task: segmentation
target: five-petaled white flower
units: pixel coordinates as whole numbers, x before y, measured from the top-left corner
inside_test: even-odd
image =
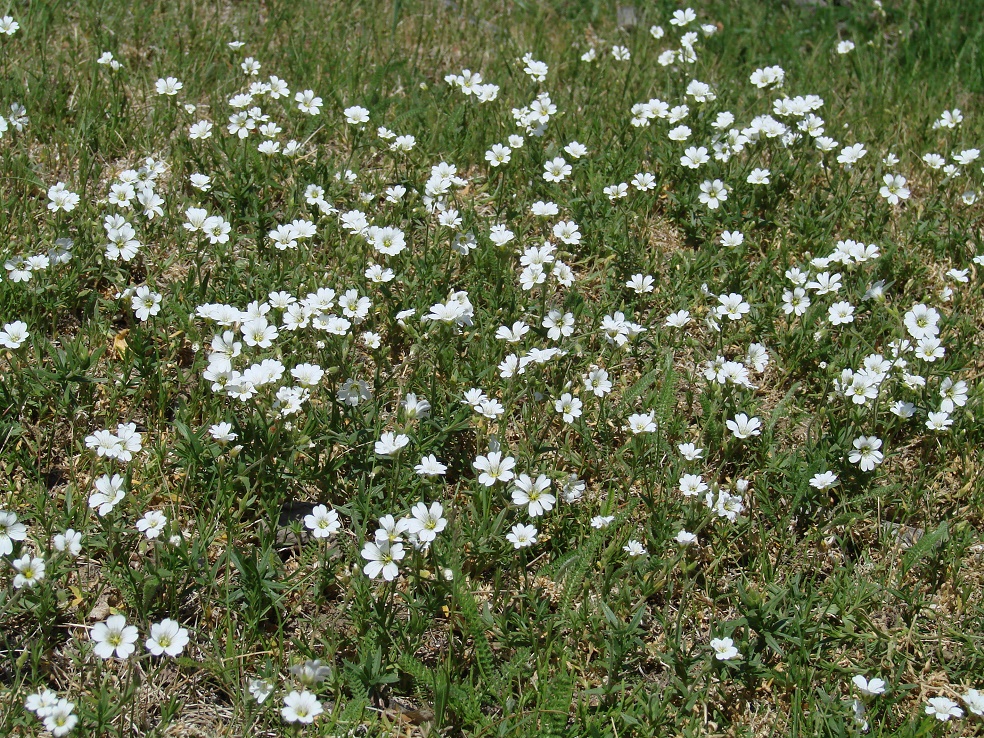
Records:
[[[876,437],[872,436],[860,436],[853,441],[854,450],[849,454],[849,460],[851,463],[858,464],[863,471],[870,471],[882,463],[884,456],[880,449],[882,445],[882,441]]]
[[[515,504],[521,506],[528,505],[528,514],[532,517],[537,517],[552,509],[556,501],[556,497],[546,491],[551,486],[551,480],[541,473],[535,480],[525,473],[519,475],[513,483],[512,499]]]
[[[90,631],[90,638],[94,644],[94,653],[102,659],[109,659],[115,657],[121,659],[127,659],[135,650],[135,644],[138,638],[138,631],[135,626],[127,625],[125,615],[112,615],[104,621],[95,624]]]
[[[885,691],[885,680],[877,678],[868,679],[862,675],[856,675],[851,681],[861,694],[865,696],[874,696],[883,694]]]
[[[368,561],[364,568],[364,573],[371,579],[375,579],[381,574],[386,581],[391,581],[397,577],[399,573],[398,562],[404,558],[405,552],[403,544],[398,541],[381,540],[377,538],[376,542],[366,542],[360,555]]]
[[[171,619],[165,619],[160,622],[151,625],[150,636],[146,641],[145,646],[150,653],[155,656],[165,655],[175,657],[181,653],[189,641],[188,631],[176,621]]]
[[[538,529],[532,525],[519,523],[513,526],[510,533],[506,534],[506,539],[513,544],[515,549],[519,549],[531,546],[537,542]]]
[[[438,502],[434,502],[428,507],[424,502],[418,502],[411,510],[411,517],[407,520],[405,528],[408,534],[417,536],[418,540],[424,543],[434,542],[438,533],[444,530],[448,522],[443,516],[443,506]]]
[[[929,699],[925,709],[925,714],[935,717],[938,721],[943,722],[949,721],[952,718],[959,718],[963,716],[964,712],[954,701],[944,697],[935,697]]]
[[[760,435],[761,421],[756,417],[750,417],[743,413],[739,413],[732,419],[727,420],[726,424],[728,428],[737,439],[745,439],[755,435]]]
[[[338,514],[335,510],[329,510],[324,504],[319,504],[313,508],[312,512],[304,517],[305,527],[312,531],[314,538],[327,538],[331,536],[340,529],[341,523]]]
[[[285,698],[284,706],[281,710],[281,716],[286,722],[291,723],[311,724],[317,716],[323,712],[323,707],[315,694],[307,690],[300,691],[292,690]]]
[[[731,638],[727,637],[725,638],[715,638],[710,640],[710,645],[713,650],[716,659],[722,661],[729,661],[739,658],[739,652]]]

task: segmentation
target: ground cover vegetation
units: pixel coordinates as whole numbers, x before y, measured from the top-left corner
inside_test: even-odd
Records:
[[[0,731],[3,735],[648,736],[981,736],[984,711],[984,573],[981,392],[984,34],[980,2],[704,3],[470,2],[93,2],[11,3],[0,23],[0,347]]]

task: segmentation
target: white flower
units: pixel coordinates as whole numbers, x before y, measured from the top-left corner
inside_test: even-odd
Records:
[[[694,10],[690,8],[681,9],[675,10],[669,24],[676,26],[683,27],[696,20],[696,14]]]
[[[340,529],[341,523],[338,514],[335,510],[329,510],[325,505],[321,504],[314,507],[311,513],[304,517],[305,527],[312,531],[315,538],[328,538]]]
[[[694,534],[685,530],[680,530],[677,534],[674,539],[680,546],[687,546],[691,545],[697,541],[697,536]]]
[[[739,413],[733,419],[729,419],[726,423],[727,427],[737,439],[745,439],[753,435],[760,435],[761,421],[756,417],[750,417],[743,413]]]
[[[396,562],[403,559],[405,555],[403,544],[399,542],[392,542],[388,540],[381,540],[377,538],[377,542],[366,542],[360,555],[368,561],[364,568],[364,573],[371,579],[375,579],[381,574],[386,581],[391,581],[397,577],[400,571]]]
[[[47,194],[49,199],[48,208],[51,212],[56,212],[60,210],[67,212],[74,210],[81,200],[79,195],[68,190],[64,182],[58,182],[57,184],[49,188]]]
[[[485,158],[489,163],[491,167],[496,167],[510,162],[512,150],[508,147],[501,144],[494,144],[491,149],[485,153]]]
[[[159,314],[163,297],[160,293],[153,292],[145,285],[141,285],[136,288],[135,293],[131,298],[131,306],[137,318],[142,321],[146,321],[152,316]]]
[[[656,188],[656,181],[655,177],[652,173],[642,172],[634,175],[631,181],[631,185],[640,191],[649,191]]]
[[[94,653],[102,659],[109,659],[115,657],[122,659],[128,658],[135,650],[134,645],[138,638],[138,631],[135,626],[127,625],[125,615],[113,615],[102,622],[96,623],[91,629],[89,635],[94,645]]]
[[[837,53],[842,55],[847,54],[855,49],[855,43],[849,40],[845,40],[839,42],[836,47]]]
[[[906,186],[907,179],[901,175],[884,174],[883,179],[884,185],[879,189],[879,194],[889,202],[889,204],[896,205],[901,200],[909,199],[910,191]]]
[[[535,526],[526,524],[518,523],[513,526],[510,533],[506,534],[506,539],[513,544],[515,549],[525,548],[531,546],[537,542],[537,535],[538,531]]]
[[[826,490],[831,488],[837,484],[838,478],[836,474],[830,471],[826,471],[815,475],[810,479],[810,485],[819,490]]]
[[[566,503],[574,503],[581,499],[586,488],[586,483],[574,474],[570,474],[560,482],[563,499]]]
[[[522,60],[525,65],[524,72],[528,75],[535,81],[540,82],[544,81],[549,70],[547,63],[533,59],[531,54],[527,53]]]
[[[842,164],[847,171],[864,156],[867,152],[863,145],[858,143],[844,148],[837,157],[837,161]]]
[[[558,341],[563,337],[567,337],[573,334],[575,321],[572,313],[562,313],[557,310],[550,310],[547,315],[543,318],[542,326],[548,329],[548,336],[551,340]]]
[[[562,182],[572,171],[572,167],[561,157],[556,157],[544,165],[544,170],[543,179],[549,182]]]
[[[684,154],[680,160],[681,165],[688,168],[696,169],[710,160],[710,157],[706,148],[702,146],[700,147],[690,147],[686,149]]]
[[[980,716],[984,716],[984,692],[974,689],[969,689],[962,697],[969,711],[974,714]]]
[[[965,381],[961,380],[954,383],[950,377],[946,377],[940,384],[940,395],[943,399],[941,403],[941,410],[948,413],[952,413],[955,407],[962,407],[966,405],[968,396],[968,388]]]
[[[504,408],[500,402],[496,399],[486,398],[473,407],[474,411],[478,414],[491,420],[494,420],[504,413]]]
[[[20,348],[30,335],[27,324],[22,321],[15,321],[4,325],[3,330],[0,334],[0,344],[6,348],[13,350]]]
[[[232,431],[232,424],[227,422],[223,422],[218,424],[213,425],[209,428],[209,432],[213,439],[221,443],[225,443],[235,441],[239,435]]]
[[[509,456],[503,457],[500,451],[492,451],[486,456],[478,456],[473,464],[474,468],[480,472],[478,480],[480,484],[491,487],[498,481],[507,482],[514,478],[512,470],[515,466],[515,460]]]
[[[212,134],[213,127],[212,123],[206,120],[202,120],[193,124],[189,127],[188,134],[189,139],[194,140],[202,140],[210,138]]]
[[[50,713],[59,700],[58,694],[53,690],[45,688],[38,692],[28,695],[25,701],[25,706],[29,711],[34,712],[40,720]]]
[[[310,115],[318,115],[323,104],[322,98],[315,95],[314,90],[305,90],[296,93],[294,98],[298,105],[299,110]]]
[[[369,121],[369,111],[361,106],[353,106],[345,109],[343,113],[346,119],[346,122],[352,125],[363,125]]]
[[[573,221],[561,221],[553,226],[553,232],[554,236],[564,243],[570,245],[575,245],[579,244],[582,237],[577,223]]]
[[[317,364],[304,363],[296,366],[291,370],[291,374],[300,386],[307,387],[314,387],[318,385],[324,376],[324,370]]]
[[[167,77],[166,79],[162,78],[156,81],[156,88],[157,94],[161,95],[174,96],[183,88],[183,84],[177,79],[173,77]]]
[[[968,166],[978,159],[980,155],[980,151],[977,148],[965,150],[958,153],[953,154],[953,158],[956,163],[962,166]]]
[[[569,393],[564,393],[559,399],[555,401],[555,408],[556,412],[561,413],[565,423],[573,423],[576,418],[581,416],[582,412],[582,404],[581,400],[574,397]]]
[[[854,308],[851,303],[844,301],[839,301],[830,306],[828,310],[828,320],[833,325],[838,325],[850,323],[854,321]]]
[[[439,462],[435,455],[431,454],[425,457],[422,457],[420,463],[414,467],[417,474],[421,476],[443,476],[447,471],[447,467],[444,463]]]
[[[410,437],[404,434],[395,434],[392,432],[384,432],[375,444],[374,450],[377,455],[384,457],[390,457],[396,454],[410,443]]]
[[[849,454],[849,461],[855,464],[859,464],[862,471],[870,471],[882,463],[884,456],[879,450],[882,445],[882,441],[876,437],[872,436],[861,436],[853,441],[854,450]]]
[[[770,184],[770,170],[761,168],[754,168],[745,180],[751,184]]]
[[[683,443],[678,445],[679,452],[683,455],[686,460],[691,461],[702,458],[703,449],[697,447],[692,443]]]
[[[151,625],[150,635],[145,644],[148,651],[155,656],[165,655],[175,657],[181,653],[189,641],[188,631],[176,621],[171,619],[165,619],[160,622]]]
[[[665,326],[670,327],[681,328],[687,325],[690,321],[691,316],[688,310],[680,310],[667,316],[664,323]]]
[[[9,36],[14,35],[20,28],[19,23],[10,16],[3,16],[0,20],[0,33]]]
[[[687,125],[681,125],[671,129],[667,134],[669,139],[673,141],[684,141],[688,139],[692,131]]]
[[[697,80],[691,80],[686,89],[686,94],[694,98],[695,101],[700,103],[712,101],[716,99],[716,95],[708,84]]]
[[[315,718],[323,712],[323,707],[315,694],[307,690],[300,691],[292,690],[285,698],[284,706],[281,710],[282,718],[289,723],[296,723],[309,724],[313,723]]]
[[[75,558],[81,553],[82,547],[82,533],[70,528],[63,533],[57,534],[52,538],[52,546],[57,551],[67,553],[70,557]]]
[[[866,679],[863,675],[856,675],[852,680],[852,682],[862,695],[869,696],[876,696],[885,693],[885,681],[879,678]]]
[[[762,343],[751,343],[746,352],[745,362],[751,366],[757,372],[763,372],[768,365],[769,361],[769,356],[767,348]]]
[[[728,189],[720,179],[708,180],[701,182],[700,188],[700,201],[706,205],[709,209],[714,210],[723,202],[728,199]]]
[[[89,496],[88,503],[90,508],[95,509],[100,516],[106,516],[123,499],[125,492],[123,488],[124,480],[118,473],[112,476],[104,475],[96,479],[94,484],[96,491]]]
[[[159,511],[148,511],[136,524],[137,529],[145,534],[148,539],[156,539],[161,533],[168,520],[166,516]]]
[[[248,686],[248,690],[258,704],[262,704],[272,693],[275,685],[269,680],[254,678],[249,681]]]
[[[614,59],[618,61],[626,61],[630,59],[631,55],[629,49],[623,46],[614,45],[611,52]]]
[[[945,348],[941,345],[939,338],[932,336],[924,338],[918,340],[914,353],[916,357],[924,361],[931,363],[944,356],[945,352]]]
[[[598,397],[603,397],[612,390],[612,383],[609,378],[609,373],[604,369],[596,366],[592,366],[588,374],[583,376],[583,385],[586,391],[591,392]]]
[[[634,434],[638,434],[646,432],[655,432],[657,427],[655,421],[655,410],[644,414],[636,414],[630,415],[627,419],[627,429]]]
[[[496,338],[507,342],[514,343],[521,341],[523,337],[529,332],[529,326],[521,321],[515,321],[511,327],[507,326],[501,326],[497,329]]]
[[[537,517],[552,509],[556,501],[555,496],[546,492],[552,481],[541,473],[535,480],[525,474],[520,474],[514,482],[514,488],[512,492],[513,503],[520,506],[528,505],[528,514],[532,517]]]
[[[696,496],[708,490],[708,486],[699,475],[685,474],[680,479],[678,487],[681,492],[684,496]]]
[[[792,291],[786,290],[783,294],[783,312],[788,315],[794,313],[799,316],[803,315],[809,307],[811,302],[805,291],[802,287],[797,287]]]
[[[127,462],[131,461],[134,453],[139,453],[142,449],[142,442],[143,434],[137,431],[135,422],[127,424],[118,424],[116,435],[117,441],[116,456],[120,461]]]
[[[935,309],[921,303],[915,305],[904,314],[903,321],[907,331],[911,337],[917,340],[938,335],[939,331],[938,326],[940,315]]]
[[[443,506],[438,502],[432,502],[429,508],[425,503],[421,502],[414,505],[411,511],[411,515],[406,524],[406,531],[411,535],[416,535],[420,542],[429,543],[436,539],[437,534],[444,530],[448,522],[443,516]]]
[[[738,649],[734,645],[732,638],[726,638],[720,639],[716,638],[710,640],[710,645],[714,652],[716,660],[725,661],[733,660],[739,657]]]
[[[939,412],[929,412],[927,420],[925,424],[928,429],[939,432],[946,432],[953,423],[953,421],[949,416],[948,412],[941,411]]]
[[[928,699],[928,703],[925,707],[925,714],[935,717],[938,721],[943,722],[949,721],[952,717],[959,718],[963,716],[963,710],[958,706],[956,702],[944,697],[936,697]]]
[[[59,737],[64,736],[70,733],[78,723],[78,716],[74,714],[75,704],[65,699],[59,699],[56,704],[51,707],[43,717],[45,730],[51,732],[54,736]]]
[[[839,273],[822,272],[817,274],[815,279],[806,283],[805,287],[816,291],[817,295],[824,295],[836,292],[840,290],[842,277]],[[813,263],[817,264],[820,260],[814,258]],[[823,260],[824,265],[829,260]]]
[[[653,279],[651,274],[633,274],[629,281],[624,284],[639,296],[653,291]]]
[[[575,159],[579,159],[586,155],[588,152],[587,148],[582,144],[576,141],[571,141],[564,149],[565,152]]]
[[[911,418],[915,413],[915,407],[913,404],[902,401],[896,401],[889,408],[893,414],[903,419]]]
[[[6,556],[11,554],[13,550],[13,541],[22,541],[26,539],[27,529],[23,523],[18,522],[16,513],[0,510],[0,555]]]
[[[44,579],[45,573],[45,564],[44,560],[38,557],[34,557],[29,554],[24,554],[23,556],[10,562],[18,574],[14,576],[12,584],[15,589],[20,589],[26,586],[32,588],[40,581]]]
[[[648,550],[638,541],[634,540],[629,540],[622,550],[630,556],[634,558],[646,555]]]
[[[735,321],[742,319],[744,315],[750,312],[750,305],[744,301],[743,296],[737,293],[732,293],[725,295],[720,295],[718,298],[719,304],[715,312],[721,317],[728,317],[730,320]]]

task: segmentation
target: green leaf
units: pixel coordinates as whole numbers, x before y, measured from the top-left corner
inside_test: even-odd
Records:
[[[903,576],[907,573],[919,562],[928,555],[940,544],[949,539],[949,526],[945,521],[932,532],[924,534],[912,547],[907,550],[902,560],[901,572]]]

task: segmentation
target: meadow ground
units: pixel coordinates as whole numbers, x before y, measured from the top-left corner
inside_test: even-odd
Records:
[[[0,735],[113,736],[910,736],[984,736],[984,602],[982,354],[984,7],[980,2],[624,2],[170,2],[10,2],[0,26],[0,410]]]

